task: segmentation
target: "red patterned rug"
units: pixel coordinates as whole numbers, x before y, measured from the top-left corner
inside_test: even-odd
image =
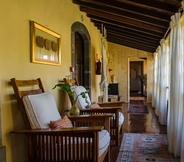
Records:
[[[148,110],[147,105],[139,104],[135,104],[137,105],[131,105],[130,104],[128,113],[137,114],[148,114]]]
[[[149,161],[162,162],[178,162],[181,160],[173,158],[173,155],[168,152],[168,145],[167,138],[165,134],[144,134],[128,133],[124,133],[124,136],[122,141],[121,144],[118,156],[116,162],[145,162]]]

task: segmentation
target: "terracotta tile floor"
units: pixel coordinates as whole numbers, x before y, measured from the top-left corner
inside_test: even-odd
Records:
[[[129,105],[128,103],[124,103],[122,113],[123,113],[125,118],[123,126],[123,132],[126,133],[167,133],[166,126],[161,126],[159,125],[157,116],[156,116],[154,111],[155,111],[151,106],[151,104],[147,104],[149,114],[145,115],[130,115],[128,112]],[[115,146],[111,145],[111,162],[116,162],[116,159],[118,155],[119,146]],[[146,104],[144,99],[141,101],[131,100],[130,104],[138,104],[142,103]],[[120,138],[120,142],[121,141],[123,137],[123,133]]]

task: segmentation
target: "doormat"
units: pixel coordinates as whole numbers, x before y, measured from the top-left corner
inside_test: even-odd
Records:
[[[147,105],[144,105],[141,104],[137,105],[131,105],[130,104],[128,113],[137,114],[148,114],[148,110]]]
[[[130,97],[130,100],[146,100],[146,97]]]
[[[144,104],[144,100],[130,100],[130,104]]]
[[[168,152],[168,146],[167,135],[165,134],[146,134],[128,133],[124,133],[119,152],[116,162],[144,162],[148,161],[163,162],[178,162],[181,160],[178,158],[174,158],[174,156]]]

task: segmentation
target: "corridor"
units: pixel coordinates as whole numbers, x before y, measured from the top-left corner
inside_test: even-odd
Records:
[[[122,113],[123,113],[125,118],[123,126],[123,132],[126,133],[145,133],[166,134],[167,132],[166,126],[161,126],[158,122],[158,118],[155,114],[155,112],[154,108],[151,107],[151,104],[147,104],[148,112],[148,114],[140,115],[134,114],[130,114],[128,113],[129,107],[130,104],[146,104],[146,102],[145,97],[139,97],[140,100],[136,100],[137,97],[131,97],[130,103],[125,103],[123,105]],[[118,155],[119,146],[111,146],[111,162],[115,162]],[[120,137],[120,141],[121,141],[123,137],[123,133]]]

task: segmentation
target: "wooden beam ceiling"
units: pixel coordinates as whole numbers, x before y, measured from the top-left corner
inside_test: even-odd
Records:
[[[181,6],[181,0],[73,0],[73,3],[79,5],[81,11],[86,13],[86,15],[90,18],[92,23],[101,31],[101,24],[106,28],[107,34],[107,41],[126,46],[130,47],[153,53],[159,45],[160,41],[164,36],[168,30],[171,16],[178,12]]]

